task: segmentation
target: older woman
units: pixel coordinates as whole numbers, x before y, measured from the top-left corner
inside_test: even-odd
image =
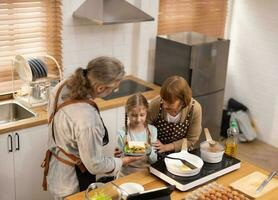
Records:
[[[89,62],[86,69],[78,68],[70,78],[57,85],[50,98],[49,107],[49,140],[47,156],[42,166],[45,167],[44,184],[43,182],[44,189],[48,189],[55,199],[62,199],[66,196],[87,188],[90,183],[95,182],[95,174],[105,174],[103,173],[115,175],[120,169],[122,165],[138,159],[133,157],[116,158],[112,157],[105,157],[102,153],[102,149],[109,141],[107,130],[100,115],[99,110],[93,99],[100,97],[104,97],[109,94],[114,90],[118,88],[120,82],[124,75],[124,68],[120,61],[114,58],[108,57],[99,57]]]
[[[187,138],[188,144],[188,148],[192,149],[194,145],[198,140],[201,133],[201,128],[202,110],[200,105],[197,101],[192,98],[192,93],[190,88],[188,84],[185,79],[179,76],[170,76],[163,84],[160,93],[160,97],[154,100],[150,104],[150,109],[149,120],[151,124],[155,125],[158,131],[158,141],[153,144],[159,153],[168,152],[179,151],[181,150],[182,142],[183,138]]]

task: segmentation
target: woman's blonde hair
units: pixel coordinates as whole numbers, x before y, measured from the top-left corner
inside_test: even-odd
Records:
[[[114,82],[122,79],[125,73],[123,65],[118,59],[111,57],[102,56],[94,59],[89,62],[86,69],[78,68],[75,72],[69,79],[67,82],[67,86],[70,91],[68,95],[72,99],[85,99],[94,92],[93,89],[96,84],[103,84],[108,85],[114,83]]]
[[[176,100],[178,99],[182,101],[185,105],[183,106],[187,106],[190,104],[192,96],[192,92],[187,82],[183,77],[177,76],[172,76],[168,78],[163,82],[163,84],[160,93],[161,98],[166,101],[170,103],[172,103]]]

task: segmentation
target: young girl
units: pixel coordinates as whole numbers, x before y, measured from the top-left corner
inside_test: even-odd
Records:
[[[157,160],[157,155],[154,148],[150,145],[155,142],[156,142],[157,138],[157,129],[153,126],[146,123],[147,114],[148,110],[148,103],[145,97],[141,94],[135,94],[128,99],[126,103],[125,110],[125,127],[121,128],[117,133],[119,150],[123,152],[123,156],[128,155],[128,148],[131,147],[130,144],[145,144],[146,149],[141,149],[141,155],[143,155],[141,160],[134,161],[125,166],[122,166],[119,176],[124,176],[139,170],[148,170],[149,165]]]

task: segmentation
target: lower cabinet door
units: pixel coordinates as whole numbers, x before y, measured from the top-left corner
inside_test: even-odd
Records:
[[[117,109],[117,130],[125,126],[125,107],[123,106],[119,107]]]
[[[108,144],[104,146],[103,151],[104,155],[107,156],[113,156],[114,150],[116,146],[116,142],[117,120],[117,108],[112,108],[114,109],[110,109],[102,111],[101,110],[101,115],[103,119],[105,125],[108,131],[109,137],[109,142]]]
[[[14,137],[15,149],[14,153],[15,173],[16,196],[16,200],[48,200],[52,199],[48,191],[43,191],[42,186],[43,174],[43,170],[40,166],[43,159],[44,159],[45,153],[47,149],[47,141],[48,129],[47,125],[38,126],[21,130],[14,132]]]
[[[12,150],[12,136],[14,136],[10,133],[6,133],[8,134],[1,134],[0,137],[0,157],[1,161],[0,162],[0,199],[3,200],[15,200],[15,193],[14,164],[14,158]]]

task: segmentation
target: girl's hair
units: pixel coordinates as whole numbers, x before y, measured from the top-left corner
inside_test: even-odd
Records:
[[[75,72],[69,79],[67,82],[67,86],[70,91],[68,95],[72,99],[83,99],[87,98],[90,94],[94,93],[93,89],[96,84],[103,84],[107,85],[111,84],[116,81],[121,80],[125,74],[123,65],[118,59],[111,57],[102,56],[94,59],[89,62],[86,69],[78,68]]]
[[[185,105],[183,106],[187,106],[190,104],[192,96],[192,92],[187,82],[183,77],[177,76],[171,76],[164,81],[162,87],[160,91],[160,95],[162,99],[170,103],[172,103],[177,99],[181,100]]]
[[[128,114],[134,107],[139,106],[144,106],[146,109],[147,112],[149,107],[147,99],[140,93],[137,93],[128,98],[128,99],[125,106],[125,132],[127,137],[128,131]],[[145,124],[145,125],[147,129],[149,135],[148,140],[150,139],[150,132],[148,127],[146,123]],[[150,142],[149,140],[148,142]]]

